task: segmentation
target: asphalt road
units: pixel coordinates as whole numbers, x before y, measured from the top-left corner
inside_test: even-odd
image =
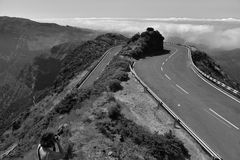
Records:
[[[117,46],[115,47],[114,47],[105,52],[104,58],[103,58],[97,66],[83,82],[80,86],[82,88],[92,85],[94,81],[98,79],[98,78],[104,70],[105,68],[116,54],[118,54],[119,50],[120,52],[122,48],[121,46]]]
[[[99,77],[105,68],[109,63],[115,55],[117,55],[122,48],[122,46],[117,46],[108,50],[104,53],[104,57],[101,60],[97,65],[95,68],[83,82],[79,87],[79,88],[81,87],[82,88],[87,87],[93,84],[95,80]],[[0,154],[0,159],[9,154],[17,145],[17,143],[15,143],[7,150],[3,153]]]
[[[193,71],[191,62],[188,56],[186,48],[181,46],[167,44],[164,48],[170,49],[171,53],[166,55],[151,57],[138,61],[135,65],[134,69],[139,76],[162,100],[203,140],[216,152],[225,160],[240,160],[240,103],[237,101],[227,96],[204,81]]]

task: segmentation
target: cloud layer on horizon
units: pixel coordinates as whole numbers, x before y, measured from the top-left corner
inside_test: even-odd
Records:
[[[183,39],[188,42],[193,43],[199,44],[207,46],[212,49],[224,49],[228,50],[238,48],[240,48],[240,20],[231,18],[227,19],[200,19],[182,18],[178,18],[146,19],[129,19],[121,18],[117,19],[107,18],[72,18],[70,19],[47,19],[37,20],[44,22],[54,22],[63,25],[68,25],[91,29],[100,30],[111,32],[117,32],[124,33],[129,35],[144,31],[148,27],[152,27],[160,31],[166,38],[173,37],[178,37]]]

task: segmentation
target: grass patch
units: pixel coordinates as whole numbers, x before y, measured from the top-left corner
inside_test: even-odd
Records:
[[[120,140],[122,143],[130,141],[128,140],[130,139],[135,145],[146,148],[148,153],[157,159],[180,160],[184,160],[188,158],[190,158],[190,156],[187,150],[184,146],[182,142],[173,135],[171,131],[170,132],[163,135],[160,135],[156,133],[152,133],[143,127],[138,125],[132,121],[127,119],[120,113],[120,109],[119,105],[117,105],[110,108],[108,110],[108,117],[97,123],[97,127],[100,131],[103,134],[107,137],[114,141],[115,137],[120,136]]]

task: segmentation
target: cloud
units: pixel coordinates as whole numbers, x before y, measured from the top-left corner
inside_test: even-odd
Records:
[[[110,18],[72,18],[68,19],[42,19],[37,21],[54,22],[63,25],[70,25],[74,26],[106,31],[111,32],[120,32],[129,35],[144,31],[147,27],[151,26],[158,30],[167,38],[176,36],[183,39],[188,42],[193,43],[206,45],[210,48],[228,49],[240,48],[240,20],[231,18],[225,19],[202,19],[180,18],[151,18],[142,19]]]

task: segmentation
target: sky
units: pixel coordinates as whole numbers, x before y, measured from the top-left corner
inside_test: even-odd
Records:
[[[122,18],[162,18],[177,17],[200,18],[240,18],[240,0],[117,0],[50,0],[0,0],[0,16],[10,16],[30,18],[56,18],[95,17],[99,18],[103,17]]]
[[[57,23],[61,25],[67,25],[98,30],[103,30],[107,32],[118,32],[132,34],[143,31],[148,27],[153,27],[161,32],[165,38],[174,37],[178,37],[183,39],[187,42],[204,45],[214,49],[225,49],[230,50],[236,48],[240,48],[240,0],[117,0],[48,0],[0,0],[0,16],[6,16],[30,18],[30,19],[41,22]]]

